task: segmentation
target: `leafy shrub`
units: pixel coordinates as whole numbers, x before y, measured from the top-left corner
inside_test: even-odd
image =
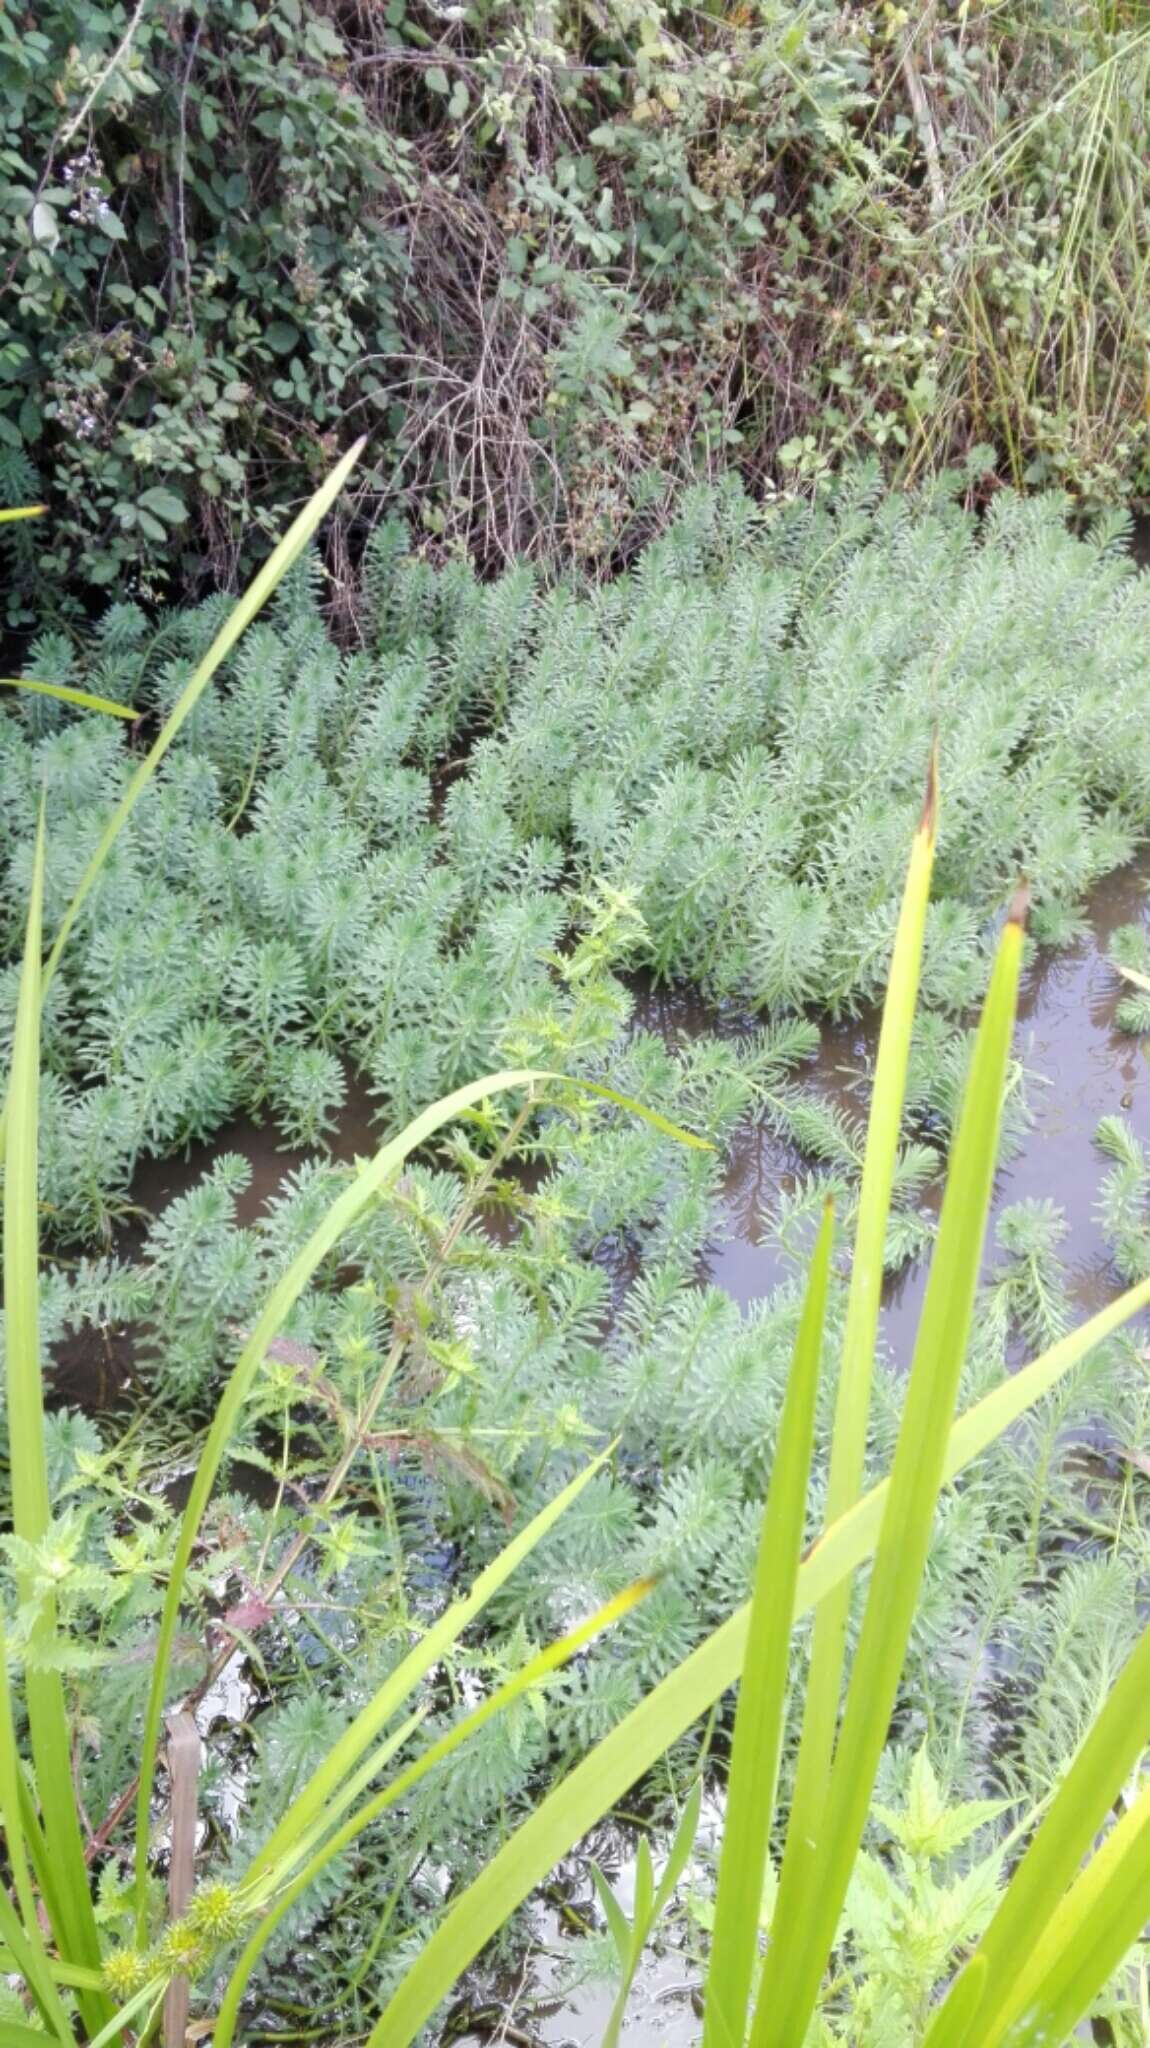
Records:
[[[89,582],[152,597],[234,578],[258,548],[273,507],[310,487],[353,421],[376,435],[358,511],[372,522],[400,496],[433,545],[468,547],[491,567],[525,553],[610,568],[665,519],[678,487],[738,462],[758,485],[816,483],[845,455],[874,452],[913,475],[967,456],[1016,483],[1060,481],[1091,503],[1147,493],[1141,194],[1128,169],[1142,154],[1148,44],[1120,11],[1053,5],[876,17],[830,4],[697,16],[672,6],[537,13],[505,0],[448,16],[410,0],[378,9],[222,0],[180,14],[55,0],[3,30],[3,264],[9,288],[0,336],[0,484],[9,503],[50,495],[53,530],[7,532],[22,617]],[[331,542],[337,577],[347,570],[347,523]]]

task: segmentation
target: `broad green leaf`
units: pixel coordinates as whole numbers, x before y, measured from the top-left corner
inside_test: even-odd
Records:
[[[406,2048],[483,1947],[554,1866],[741,1675],[750,1612],[748,1602],[672,1672],[545,1798],[458,1901],[410,1969],[383,2014],[388,2048]],[[1150,1278],[1134,1286],[1001,1385],[962,1417],[950,1433],[943,1478],[949,1482],[1054,1388],[1094,1348],[1150,1304]],[[891,1483],[884,1480],[825,1532],[800,1567],[795,1619],[809,1612],[873,1553]]]
[[[182,497],[167,486],[157,485],[142,492],[137,502],[167,525],[179,525],[188,518],[188,508]]]
[[[789,1652],[809,1488],[816,1402],[833,1240],[833,1208],[828,1202],[812,1261],[782,1414],[759,1545],[748,1638],[735,1725],[705,2004],[704,2048],[742,2048],[747,2005],[758,1948],[761,1900],[769,1853],[790,1661]]]
[[[948,1436],[970,1329],[998,1150],[1003,1099],[1022,958],[1024,903],[1018,903],[1004,926],[979,1028],[950,1164],[877,1551],[814,1859],[784,1856],[776,1920],[789,1934],[769,1950],[750,2038],[752,2048],[790,2048],[805,2038],[863,1834],[875,1777],[888,1734],[944,1474]]]

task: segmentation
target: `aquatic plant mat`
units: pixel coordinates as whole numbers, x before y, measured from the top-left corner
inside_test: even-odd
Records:
[[[174,1684],[191,1689],[206,1753],[196,1795],[202,1864],[222,1879],[242,1869],[423,1629],[602,1451],[614,1448],[466,1637],[446,1640],[411,1701],[430,1744],[539,1650],[642,1580],[658,1582],[597,1647],[523,1692],[338,1856],[274,1928],[239,2038],[367,2035],[418,1944],[538,1797],[747,1598],[811,1246],[828,1191],[849,1231],[861,1172],[872,1006],[881,995],[934,732],[944,800],[885,1264],[915,1280],[970,1056],[969,1011],[985,989],[999,914],[1024,868],[1039,947],[1073,946],[1089,890],[1121,869],[1121,923],[1142,923],[1136,850],[1150,816],[1144,677],[1150,597],[1115,524],[1073,537],[1057,504],[996,498],[981,527],[948,499],[880,499],[863,479],[817,506],[762,513],[733,490],[695,496],[628,577],[592,594],[426,566],[401,528],[380,529],[365,567],[363,646],[340,652],[324,631],[318,574],[303,560],[195,705],[86,899],[43,1006],[40,1162],[43,1339],[65,1365],[46,1424],[67,1696],[103,1935],[134,1939],[128,1817],[176,1518],[198,1466],[205,1418],[262,1309],[352,1175],[324,1142],[364,1158],[433,1100],[493,1069],[556,1069],[652,1106],[711,1150],[579,1090],[490,1094],[412,1154],[319,1261],[259,1369],[191,1559]],[[993,1912],[1001,1870],[1103,1700],[1136,1635],[1146,1573],[1150,1386],[1136,1328],[1101,1345],[943,1498],[892,1721],[842,1963],[866,2041],[912,2042],[923,1999]],[[29,673],[135,709],[144,733],[37,692],[0,705],[0,846],[5,864],[5,1018],[13,1022],[42,793],[45,935],[54,935],[143,746],[186,685],[224,615],[216,604],[154,622],[118,606],[82,646],[45,635]],[[1074,1219],[1091,1219],[1095,1297],[1071,1274],[1054,1177],[1007,1180],[959,1394],[963,1409],[1150,1260],[1135,1034]],[[720,1787],[731,1731],[723,1706],[632,1795],[643,1820],[671,1828],[704,1754]],[[738,1301],[721,1285],[732,1142],[766,1162],[754,1214],[761,1280]],[[1050,1118],[1024,1008],[1006,1092],[1007,1152]],[[879,1355],[864,1480],[889,1470],[905,1394],[904,1363]],[[935,1935],[910,1983],[882,1961],[922,1889]],[[816,1475],[807,1536],[819,1525],[835,1385],[823,1378],[813,1419]],[[1097,2005],[1122,2040],[1138,2040],[1140,1985],[1123,1975]],[[261,1185],[221,1135],[259,1127]],[[779,1800],[793,1787],[797,1729],[786,1712]],[[705,1855],[689,1881],[701,1930],[712,1888]],[[831,1269],[826,1317],[841,1338],[846,1280]],[[666,984],[702,991],[690,1033]],[[169,1783],[161,1777],[153,1848],[162,1869]],[[1094,999],[1119,1001],[1118,978],[1098,962]],[[180,1155],[208,1145],[216,1156],[193,1177]]]

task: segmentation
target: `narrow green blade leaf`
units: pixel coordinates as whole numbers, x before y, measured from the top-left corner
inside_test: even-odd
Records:
[[[271,1341],[319,1266],[349,1228],[401,1168],[405,1160],[461,1112],[492,1095],[554,1081],[575,1085],[545,1069],[508,1069],[467,1084],[418,1114],[396,1138],[388,1141],[339,1196],[271,1292],[223,1390],[199,1460],[178,1533],[161,1620],[143,1734],[141,1772],[137,1791],[135,1862],[140,1942],[143,1938],[150,1811],[169,1660],[175,1634],[184,1579],[202,1516],[240,1413]],[[307,1818],[314,1818],[330,1792],[334,1757],[346,1754],[341,1743],[321,1768],[321,1788],[312,1795]],[[624,1104],[649,1121],[654,1114],[601,1086],[590,1092]],[[689,1143],[702,1143],[659,1118],[660,1127]],[[263,1852],[265,1861],[278,1849],[282,1824]],[[298,1818],[303,1796],[293,1810]]]
[[[806,2035],[861,1841],[876,1773],[887,1737],[945,1468],[946,1448],[972,1316],[997,1155],[1004,1090],[1022,957],[1024,904],[1018,905],[1004,927],[979,1028],[949,1171],[870,1588],[813,1865],[784,1857],[777,1914],[789,1937],[769,1950],[751,2034],[751,2048],[791,2048]]]
[[[128,721],[134,721],[139,714],[131,707],[79,689],[25,678],[0,678],[0,688],[9,688],[46,696],[72,704],[80,708],[116,716]]]
[[[39,517],[44,515],[48,509],[47,505],[40,505],[0,509],[0,523],[4,523]]]
[[[681,1814],[666,1865],[660,1879],[655,1905],[656,1914],[661,1914],[670,1900],[685,1869],[694,1845],[701,1811],[703,1786],[701,1779],[696,1779]]]
[[[4,1886],[0,1884],[0,1934],[12,1950],[15,1966],[21,1971],[46,2020],[62,2043],[71,2044],[74,2035],[51,1975],[51,1968],[40,1930],[39,1916],[30,1878],[21,1813],[21,1770],[16,1738],[9,1676],[7,1634],[0,1608],[0,1809],[4,1817],[4,1844],[19,1911],[18,1916]]]
[[[814,1437],[815,1412],[833,1239],[833,1208],[828,1202],[813,1258],[788,1382],[762,1528],[733,1743],[705,2009],[704,2048],[741,2048],[759,1936],[759,1915],[772,1826],[789,1668],[789,1646],[794,1614]]]
[[[148,753],[134,772],[107,823],[59,929],[44,967],[43,990],[47,990],[73,927],[115,841],[155,771],[214,674],[307,545],[346,482],[365,444],[365,437],[356,442],[309,500],[232,610],[174,706]]]
[[[867,1134],[830,1457],[826,1511],[828,1525],[855,1503],[862,1487],[886,1244],[936,843],[938,804],[937,755],[932,751],[923,813],[912,846],[884,1002]],[[810,1886],[839,1715],[850,1591],[848,1580],[817,1611],[785,1853],[791,1867],[789,1889],[793,1898],[805,1896]]]
[[[414,1963],[383,2014],[388,2048],[406,2048],[486,1943],[564,1855],[740,1677],[750,1614],[748,1602],[661,1682],[539,1805],[459,1900]],[[1127,1291],[969,1410],[951,1430],[943,1479],[951,1480],[1050,1391],[1094,1348],[1150,1304],[1150,1278]],[[891,1483],[884,1480],[825,1532],[800,1567],[795,1619],[809,1612],[873,1553]]]
[[[591,1873],[597,1895],[614,1944],[620,1967],[626,1972],[631,1954],[631,1927],[605,1876],[596,1864],[592,1862]]]
[[[649,1841],[644,1834],[639,1840],[636,1858],[634,1919],[633,1926],[633,1959],[637,1960],[648,1933],[653,1915],[655,1892],[654,1871]]]
[[[971,1959],[962,1972],[948,1995],[948,2006],[952,2009],[954,2032],[954,2048],[976,2048],[977,2041],[982,2036],[974,2036],[972,2030],[979,2019],[989,1973],[985,1957],[978,1955]]]
[[[6,1327],[6,1368],[13,1525],[17,1535],[32,1546],[41,1542],[49,1530],[51,1511],[44,1440],[38,1269],[38,1134],[41,924],[44,864],[44,833],[42,814],[37,836],[12,1056],[5,1149],[3,1274]],[[73,1789],[71,1745],[62,1680],[59,1672],[29,1667],[25,1680],[25,1700],[43,1820],[43,1837],[54,1880],[49,1902],[58,1919],[53,1931],[63,1953],[72,1960],[98,1968],[100,1952]],[[94,2030],[111,2009],[106,2000],[86,1992],[81,1999],[86,2023]],[[50,1642],[56,1629],[52,1608],[42,1606],[32,1642]],[[18,1597],[30,1600],[33,1592],[25,1573],[17,1581]]]
[[[653,1582],[643,1579],[627,1587],[576,1628],[532,1658],[486,1700],[442,1736],[381,1792],[333,1833],[265,1913],[229,1979],[213,2033],[213,2048],[230,2048],[242,1998],[252,1971],[271,1935],[288,1910],[332,1861],[401,1798],[405,1798],[430,1771],[464,1744],[481,1727],[548,1674],[556,1671],[599,1633],[616,1622],[650,1592]],[[502,1554],[488,1572],[498,1569],[514,1551],[514,1563],[504,1565],[500,1584],[533,1545],[525,1540],[534,1533],[535,1543],[555,1522],[602,1461],[598,1460],[556,1499]],[[266,1869],[266,1850],[253,1864],[244,1888],[248,1888]]]
[[[1037,2048],[1040,2043],[1070,2040],[1096,1996],[1138,1942],[1150,1917],[1150,1787],[1146,1787],[1133,1807],[1118,1822],[1052,1923],[1048,1972],[1027,1993],[1016,2018],[1005,2030],[987,2036],[988,2048]]]
[[[997,2039],[1003,2014],[1015,2008],[1018,1987],[1037,1944],[1150,1739],[1150,1632],[1147,1628],[1124,1667],[1026,1851],[976,1951],[987,1963],[990,1978],[979,2022],[988,2043]],[[928,2037],[930,2048],[952,2048],[958,2037],[949,2029],[950,1998],[941,2008]]]

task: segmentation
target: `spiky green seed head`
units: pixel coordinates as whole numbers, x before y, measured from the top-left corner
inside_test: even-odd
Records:
[[[134,1949],[113,1950],[104,1960],[103,1975],[106,1988],[113,1998],[122,2003],[139,1991],[154,1972],[149,1957]]]
[[[220,1946],[234,1939],[242,1929],[245,1916],[235,1890],[224,1882],[216,1882],[196,1892],[190,1903],[186,1917],[186,1924],[212,1946]]]
[[[165,1934],[159,1950],[160,1966],[169,1974],[194,1975],[201,1969],[207,1959],[207,1954],[201,1933],[185,1918],[170,1925]]]

